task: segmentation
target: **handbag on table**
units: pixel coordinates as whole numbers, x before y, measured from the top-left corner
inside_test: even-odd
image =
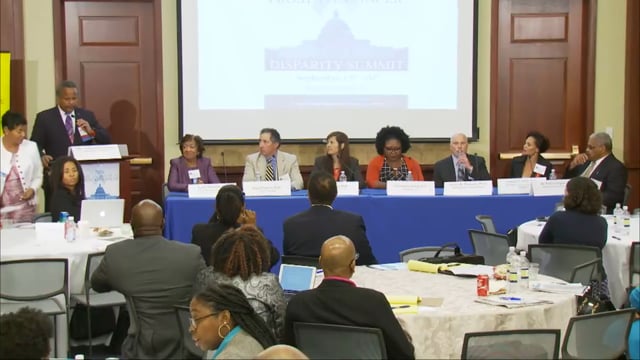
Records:
[[[471,255],[466,255],[461,252],[460,248],[457,243],[453,242],[442,245],[441,247],[434,255],[433,257],[428,257],[420,258],[419,261],[433,264],[454,263],[476,264],[483,265],[484,263],[484,257],[479,255],[469,254]],[[441,251],[447,248],[454,248],[454,254],[447,256],[440,256]]]

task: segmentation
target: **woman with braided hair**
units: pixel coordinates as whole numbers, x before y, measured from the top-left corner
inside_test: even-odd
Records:
[[[275,338],[260,316],[254,311],[244,294],[237,287],[227,284],[213,284],[197,294],[192,298],[190,305],[191,318],[189,330],[196,345],[204,351],[215,350],[212,359],[251,359],[263,350],[276,343]]]
[[[201,270],[196,277],[195,287],[196,291],[204,289],[212,283],[229,283],[239,288],[247,298],[254,309],[263,319],[267,325],[277,337],[282,337],[284,326],[284,315],[286,307],[286,302],[282,288],[276,275],[270,272],[269,245],[262,233],[255,226],[245,225],[236,230],[226,233],[216,242],[211,251],[211,266]]]

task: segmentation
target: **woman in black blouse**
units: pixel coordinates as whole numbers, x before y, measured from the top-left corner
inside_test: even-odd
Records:
[[[350,156],[349,143],[349,138],[345,133],[338,131],[333,131],[326,138],[326,151],[325,155],[320,156],[315,159],[312,175],[319,171],[324,171],[332,175],[336,181],[339,181],[339,176],[343,170],[348,181],[359,181],[359,188],[364,188],[365,184],[360,168],[359,162],[357,159]]]
[[[80,220],[81,201],[85,199],[84,177],[80,163],[76,159],[66,156],[56,159],[51,168],[50,180],[52,185],[53,192],[50,209],[53,221],[58,221],[60,217],[60,213],[64,211],[68,212],[70,216],[74,216],[75,221]]]
[[[513,157],[510,178],[529,177],[542,177],[549,178],[553,165],[540,154],[547,151],[549,147],[549,140],[539,132],[533,131],[526,134],[522,155],[514,158]]]

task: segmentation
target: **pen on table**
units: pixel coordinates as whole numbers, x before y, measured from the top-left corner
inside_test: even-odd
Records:
[[[398,309],[409,308],[412,306],[410,305],[401,305],[399,306],[392,306],[392,309]]]
[[[323,269],[317,269],[316,272],[316,274],[323,274]]]
[[[513,297],[500,297],[501,300],[512,301],[521,301],[522,299],[523,298]]]
[[[612,236],[612,238],[617,240],[621,240],[622,239],[616,236]]]

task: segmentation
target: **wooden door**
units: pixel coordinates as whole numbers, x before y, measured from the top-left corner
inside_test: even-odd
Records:
[[[593,130],[593,83],[594,71],[593,34],[594,20],[591,13],[596,11],[591,0],[494,0],[492,4],[491,136],[491,170],[493,178],[508,177],[512,157],[520,154],[526,133],[532,130],[540,131],[549,138],[551,146],[548,152],[555,165],[564,164],[571,154],[573,145],[578,145],[580,151],[584,151],[588,136]],[[564,166],[555,166],[561,176]]]
[[[164,141],[162,113],[161,36],[160,1],[144,0],[123,2],[101,1],[62,1],[58,10],[62,29],[61,44],[62,71],[61,77],[77,82],[79,89],[79,100],[82,106],[94,111],[98,120],[110,133],[114,143],[128,144],[129,154],[151,159],[151,165],[132,165],[132,200],[134,204],[144,198],[150,198],[160,203],[164,171]]]

